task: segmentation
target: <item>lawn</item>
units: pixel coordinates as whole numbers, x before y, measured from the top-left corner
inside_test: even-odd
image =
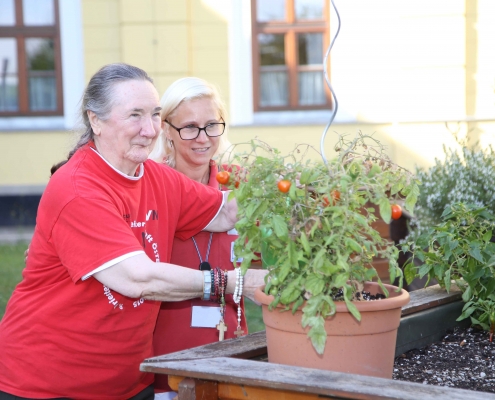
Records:
[[[27,247],[27,243],[20,243],[13,245],[0,245],[0,319],[3,318],[6,305],[16,285],[22,278],[22,270],[24,267],[24,252]]]
[[[0,245],[0,319],[3,317],[8,299],[9,299],[15,286],[23,278],[21,273],[24,266],[24,252],[27,247],[27,243],[20,243],[15,245]],[[248,323],[249,332],[253,333],[265,329],[261,315],[261,309],[253,303],[246,299],[245,303],[245,307]]]

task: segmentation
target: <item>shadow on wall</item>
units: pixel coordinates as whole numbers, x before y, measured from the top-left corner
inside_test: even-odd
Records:
[[[36,222],[36,215],[41,195],[25,195],[21,196],[0,196],[0,227],[5,227],[34,226]]]

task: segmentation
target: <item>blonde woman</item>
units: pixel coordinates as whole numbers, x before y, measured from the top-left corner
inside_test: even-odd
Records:
[[[150,157],[158,162],[163,162],[195,181],[222,190],[216,178],[219,167],[213,159],[228,148],[226,111],[218,92],[214,86],[199,78],[187,77],[176,81],[167,89],[161,100],[162,132]],[[232,296],[227,294],[224,321],[227,330],[217,329],[221,320],[220,305],[215,302],[206,303],[199,298],[177,302],[163,302],[160,310],[154,335],[154,347],[155,355],[165,354],[217,341],[222,335],[225,339],[235,337],[236,330],[240,334],[247,334],[247,326],[242,301],[240,323],[238,319],[238,307],[234,302]],[[219,267],[223,270],[232,270],[234,257],[233,250],[233,243],[237,237],[235,230],[219,233],[201,232],[188,240],[174,239],[172,250],[171,262],[192,269]],[[172,398],[173,394],[158,393],[170,391],[166,375],[155,375],[155,391],[158,399]]]

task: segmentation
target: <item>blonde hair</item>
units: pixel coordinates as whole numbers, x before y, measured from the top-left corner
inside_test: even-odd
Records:
[[[194,99],[207,98],[211,99],[218,111],[221,117],[227,125],[224,134],[220,136],[219,145],[215,156],[223,154],[231,145],[227,138],[228,128],[226,110],[225,106],[215,86],[202,79],[194,77],[186,77],[177,80],[170,85],[161,98],[161,107],[162,105],[161,118],[162,121],[173,117],[176,110],[183,103]],[[148,157],[158,162],[165,162],[170,166],[175,168],[175,148],[172,141],[166,138],[165,133],[168,129],[174,129],[165,123],[164,128],[160,133],[153,150]]]

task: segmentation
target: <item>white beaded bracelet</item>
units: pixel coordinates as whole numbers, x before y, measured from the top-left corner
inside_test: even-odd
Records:
[[[240,336],[244,333],[241,329],[241,301],[243,289],[243,276],[239,267],[235,268],[236,274],[236,283],[234,292],[233,297],[234,302],[237,304],[237,320],[238,322],[237,327],[237,331],[235,332],[236,336]]]

